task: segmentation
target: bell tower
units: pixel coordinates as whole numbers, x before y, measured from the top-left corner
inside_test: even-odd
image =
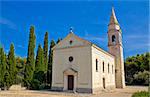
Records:
[[[122,32],[116,17],[115,15],[114,8],[112,8],[111,16],[110,18],[110,22],[108,26],[108,43],[109,53],[110,53],[115,56],[115,76],[116,88],[124,88],[125,86],[125,82],[124,67],[124,61],[123,52],[122,37]]]

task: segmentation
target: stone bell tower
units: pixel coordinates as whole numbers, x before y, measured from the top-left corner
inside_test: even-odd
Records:
[[[122,38],[122,32],[116,17],[115,15],[114,8],[112,8],[112,14],[111,12],[110,22],[108,26],[108,43],[109,53],[110,53],[115,56],[115,76],[116,88],[124,88],[125,86],[125,82],[124,67],[124,60],[123,53]]]

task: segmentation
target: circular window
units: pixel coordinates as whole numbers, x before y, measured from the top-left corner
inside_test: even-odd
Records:
[[[72,62],[73,61],[73,57],[71,55],[69,58],[69,62]]]

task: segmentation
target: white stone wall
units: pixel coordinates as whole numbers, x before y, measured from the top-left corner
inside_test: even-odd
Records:
[[[74,90],[85,92],[89,92],[93,93],[102,89],[103,89],[103,78],[105,78],[105,85],[106,89],[110,89],[115,88],[115,63],[114,56],[103,50],[95,45],[94,45],[89,42],[78,37],[72,33],[71,33],[53,48],[53,57],[52,76],[52,88],[63,90],[67,90],[68,81],[67,77],[70,73],[70,75],[74,75]],[[103,69],[102,64],[104,60],[105,66],[105,71],[103,74]],[[96,59],[98,59],[98,71],[96,71]],[[73,61],[71,62],[69,62],[69,57],[71,56],[73,57]],[[108,62],[109,64],[109,74],[108,71]],[[73,41],[71,45],[70,42],[71,39]],[[112,66],[113,64],[113,68],[112,70]],[[113,70],[113,74],[112,72]]]
[[[111,55],[101,49],[96,47],[97,46],[92,46],[92,72],[93,70],[92,75],[92,85],[93,89],[98,90],[96,91],[103,89],[103,78],[105,78],[105,85],[106,89],[115,88],[115,58]],[[98,71],[96,71],[96,59],[98,59]],[[104,73],[103,70],[103,61],[104,63]],[[109,64],[109,74],[108,71],[108,62]],[[113,64],[113,68],[112,70],[112,66]]]
[[[57,44],[54,48],[58,49],[63,48],[76,47],[81,46],[85,46],[91,44],[89,42],[80,38],[74,34],[72,33],[71,33],[67,35],[67,37]],[[70,44],[70,41],[72,41],[72,44]]]
[[[76,88],[91,88],[92,85],[91,84],[92,77],[91,68],[91,47],[90,45],[88,46],[73,47],[69,48],[61,49],[57,49],[53,51],[53,70],[52,75],[53,73],[52,78],[52,87],[63,87],[64,83],[64,77],[63,72],[67,69],[71,67],[72,68],[77,71],[77,83]],[[72,62],[69,62],[68,58],[70,57],[68,56],[73,56],[73,58],[74,58]]]

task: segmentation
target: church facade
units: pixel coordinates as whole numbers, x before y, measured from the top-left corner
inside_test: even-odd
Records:
[[[122,33],[113,8],[112,7],[112,12],[109,25],[108,28],[108,44],[109,52],[105,51],[96,45],[90,42],[79,37],[72,32],[72,29],[70,32],[64,39],[55,46],[53,48],[53,57],[52,76],[52,89],[55,90],[72,91],[77,92],[96,93],[102,90],[108,89],[123,88],[125,87],[124,68],[123,56],[122,37]]]

